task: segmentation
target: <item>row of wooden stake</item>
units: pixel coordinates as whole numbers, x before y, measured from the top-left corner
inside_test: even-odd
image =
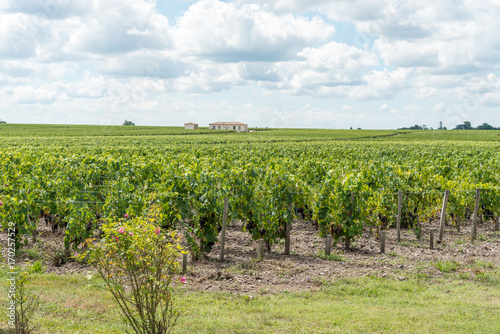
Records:
[[[225,240],[228,212],[228,198],[224,197],[224,207],[220,243],[220,254],[219,261],[224,262],[224,256]],[[450,191],[446,190],[444,195],[439,228],[439,235],[438,242],[442,242],[444,235],[444,228],[446,216],[446,212]],[[474,242],[477,236],[477,222],[481,189],[476,189],[476,194],[471,237],[471,241]],[[401,190],[398,193],[398,210],[396,223],[397,237],[397,241],[401,242],[401,228],[402,206],[402,198],[403,194]],[[290,231],[291,219],[286,225],[285,238],[285,255],[290,255]],[[386,230],[379,230],[380,249],[381,253],[385,253]],[[325,254],[330,256],[332,241],[332,237],[329,233],[326,238],[325,249]],[[264,254],[264,239],[258,240],[257,253],[259,258],[262,258]],[[435,229],[430,229],[430,249],[434,249],[434,235]],[[183,254],[183,259],[182,264],[184,273],[187,269],[187,254]],[[499,230],[500,229],[498,216],[496,219],[495,230]],[[290,212],[293,208],[291,205]]]
[[[446,221],[446,213],[447,207],[450,191],[446,190],[444,195],[441,213],[440,220],[439,231],[439,235],[438,242],[442,242],[444,235],[444,228]],[[477,236],[477,222],[479,211],[481,189],[476,189],[475,203],[473,217],[473,222],[471,234],[471,241],[473,244]],[[397,229],[397,241],[400,242],[401,240],[400,230],[402,211],[402,191],[398,191],[398,209],[396,229]],[[499,222],[499,218],[496,216],[495,230],[500,230]]]

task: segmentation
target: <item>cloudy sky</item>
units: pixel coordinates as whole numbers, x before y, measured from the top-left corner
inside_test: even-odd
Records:
[[[0,0],[0,118],[10,123],[120,124],[126,119],[141,125],[180,125],[191,120],[205,126],[214,121],[241,121],[253,126],[321,128],[397,128],[417,123],[436,128],[441,120],[449,128],[469,119],[474,126],[486,122],[500,127],[500,19],[500,1],[496,0],[417,0],[268,0],[200,1],[166,0]]]

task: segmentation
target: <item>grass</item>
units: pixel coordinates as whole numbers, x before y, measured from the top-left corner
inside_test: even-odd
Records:
[[[315,257],[325,260],[330,261],[344,261],[344,259],[341,255],[337,254],[333,254],[327,255],[323,252],[325,251],[319,251],[318,254],[315,255]]]
[[[182,313],[176,329],[177,333],[377,333],[497,333],[500,326],[500,303],[500,290],[498,284],[482,284],[472,281],[456,280],[448,278],[437,281],[415,276],[403,281],[373,277],[342,279],[329,283],[324,283],[319,291],[294,293],[285,292],[275,295],[270,295],[261,291],[263,295],[233,295],[225,293],[193,292],[186,288],[177,288],[177,304]],[[111,296],[100,287],[95,277],[89,281],[84,275],[65,275],[41,274],[34,277],[33,286],[41,295],[42,304],[37,319],[40,325],[40,333],[121,333],[125,330]],[[0,274],[2,289],[6,287],[6,273],[4,269]],[[0,299],[4,308],[7,296],[5,292]],[[498,276],[498,272],[490,274]]]
[[[445,261],[441,262],[442,261],[433,263],[433,266],[443,273],[449,273],[454,272],[461,268],[462,266],[461,264],[456,262],[457,261]]]

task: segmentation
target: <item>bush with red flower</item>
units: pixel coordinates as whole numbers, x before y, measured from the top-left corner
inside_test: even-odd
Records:
[[[178,260],[183,252],[180,240],[175,231],[166,232],[158,227],[153,216],[146,218],[126,218],[116,222],[107,223],[103,227],[105,236],[101,241],[87,240],[86,244],[88,248],[86,252],[78,256],[78,260],[86,260],[95,268],[116,300],[123,316],[135,333],[169,333],[175,324],[179,314],[174,308],[172,284],[179,271],[179,265]]]

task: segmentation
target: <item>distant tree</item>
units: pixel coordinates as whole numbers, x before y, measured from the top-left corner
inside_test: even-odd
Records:
[[[468,121],[466,121],[462,124],[457,125],[454,129],[457,130],[475,130],[473,129],[480,130],[500,130],[500,127],[496,128],[491,125],[487,123],[484,123],[476,128],[472,127],[470,122]]]
[[[7,122],[0,119],[0,123],[7,123]]]
[[[470,130],[475,129],[472,126],[470,121],[466,121],[462,124],[460,124],[455,127],[455,130]]]
[[[136,126],[134,125],[136,124],[131,121],[125,120],[123,124],[121,125],[128,126]]]
[[[476,129],[479,130],[495,130],[496,128],[491,125],[490,125],[487,123],[483,123],[483,124],[478,126]]]
[[[414,125],[409,127],[406,127],[400,128],[397,130],[429,130],[428,126],[424,124],[424,125],[421,126],[417,124]],[[433,130],[433,128],[430,128],[430,130]]]

